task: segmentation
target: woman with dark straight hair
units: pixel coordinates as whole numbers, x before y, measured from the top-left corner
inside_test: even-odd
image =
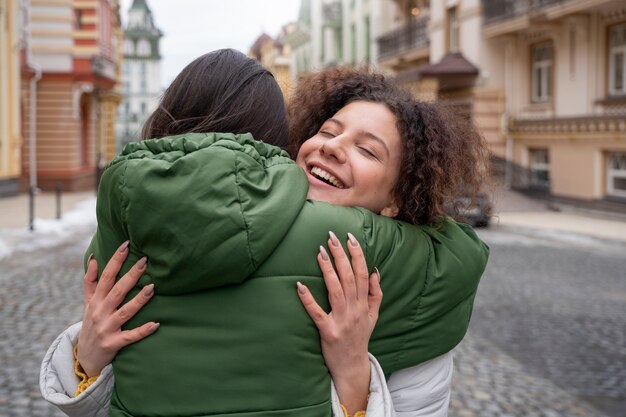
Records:
[[[72,326],[53,343],[42,363],[41,390],[45,397],[71,415],[154,416],[314,417],[352,415],[385,416],[400,415],[442,417],[447,414],[452,366],[451,350],[466,333],[478,282],[487,262],[488,250],[471,228],[447,217],[443,208],[462,184],[450,174],[478,178],[484,174],[484,143],[473,127],[437,110],[437,106],[418,102],[379,75],[356,70],[326,70],[304,79],[293,101],[304,113],[292,116],[303,128],[291,127],[291,142],[297,145],[297,162],[275,145],[285,146],[285,106],[271,107],[279,89],[269,73],[239,53],[218,51],[201,57],[184,70],[165,93],[159,108],[147,123],[144,134],[155,138],[128,145],[104,172],[98,195],[98,228],[86,254],[84,323]]]
[[[151,139],[190,133],[217,132],[244,133],[252,133],[255,139],[282,148],[287,147],[287,133],[288,129],[287,112],[283,96],[272,74],[256,61],[248,58],[240,52],[232,49],[222,49],[201,56],[185,67],[166,90],[157,109],[146,119],[142,131],[141,139]],[[262,109],[271,109],[271,111],[259,111]]]

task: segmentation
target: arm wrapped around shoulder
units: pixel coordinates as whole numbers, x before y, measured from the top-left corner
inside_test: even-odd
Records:
[[[366,230],[368,245],[368,265],[377,266],[381,273],[381,286],[384,294],[379,319],[370,343],[370,352],[376,356],[385,372],[389,373],[416,365],[452,350],[462,339],[467,331],[477,288],[488,259],[488,248],[469,226],[446,220],[436,226],[417,226],[374,216],[370,230]]]

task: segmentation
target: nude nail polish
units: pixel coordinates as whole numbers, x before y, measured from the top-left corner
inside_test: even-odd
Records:
[[[147,257],[143,256],[139,261],[137,261],[136,265],[135,265],[138,270],[142,270],[145,268],[147,261]]]
[[[350,233],[347,234],[348,238],[348,239],[351,245],[356,248],[357,246],[358,248],[359,244],[355,237]]]
[[[124,253],[125,253],[129,245],[129,241],[127,240],[118,248],[118,252],[123,254]]]
[[[323,246],[320,246],[320,253],[322,257],[323,260],[327,261],[329,260],[329,256],[326,250]]]
[[[340,244],[338,239],[336,235],[331,231],[329,231],[329,235],[331,242],[333,246],[338,247]]]

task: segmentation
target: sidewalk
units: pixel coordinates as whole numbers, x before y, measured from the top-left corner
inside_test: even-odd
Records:
[[[574,208],[560,207],[562,211],[550,210],[545,202],[527,197],[522,194],[508,190],[500,190],[494,198],[494,217],[492,221],[492,226],[518,227],[532,229],[538,229],[546,231],[555,231],[589,236],[597,238],[616,240],[626,242],[626,212],[623,216],[598,212],[579,212]]]
[[[27,229],[29,222],[29,195],[26,193],[16,197],[0,198],[0,229]],[[52,192],[41,192],[35,195],[35,211],[34,215],[35,219],[56,219],[56,195]],[[66,192],[61,195],[61,214],[67,213],[75,207],[77,203],[96,197],[94,191],[86,191],[84,192]]]

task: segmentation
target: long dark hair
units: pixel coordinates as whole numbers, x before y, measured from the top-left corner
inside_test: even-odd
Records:
[[[334,68],[311,74],[302,78],[289,104],[290,126],[289,136],[290,144],[289,150],[294,158],[302,144],[318,132],[323,123],[350,102],[359,100],[382,103],[388,107],[396,117],[398,130],[403,141],[403,150],[399,178],[392,191],[399,208],[397,219],[416,224],[435,223],[448,213],[447,207],[454,204],[456,195],[476,196],[487,176],[487,149],[484,141],[473,124],[441,105],[417,101],[406,91],[397,87],[380,74],[348,68]]]
[[[288,123],[285,102],[279,87],[272,74],[256,61],[247,57],[241,52],[230,49],[221,49],[206,54],[196,59],[184,68],[163,94],[158,107],[145,122],[142,132],[142,139],[148,139],[195,132],[208,132],[251,133],[255,139],[284,148],[287,144]]]

